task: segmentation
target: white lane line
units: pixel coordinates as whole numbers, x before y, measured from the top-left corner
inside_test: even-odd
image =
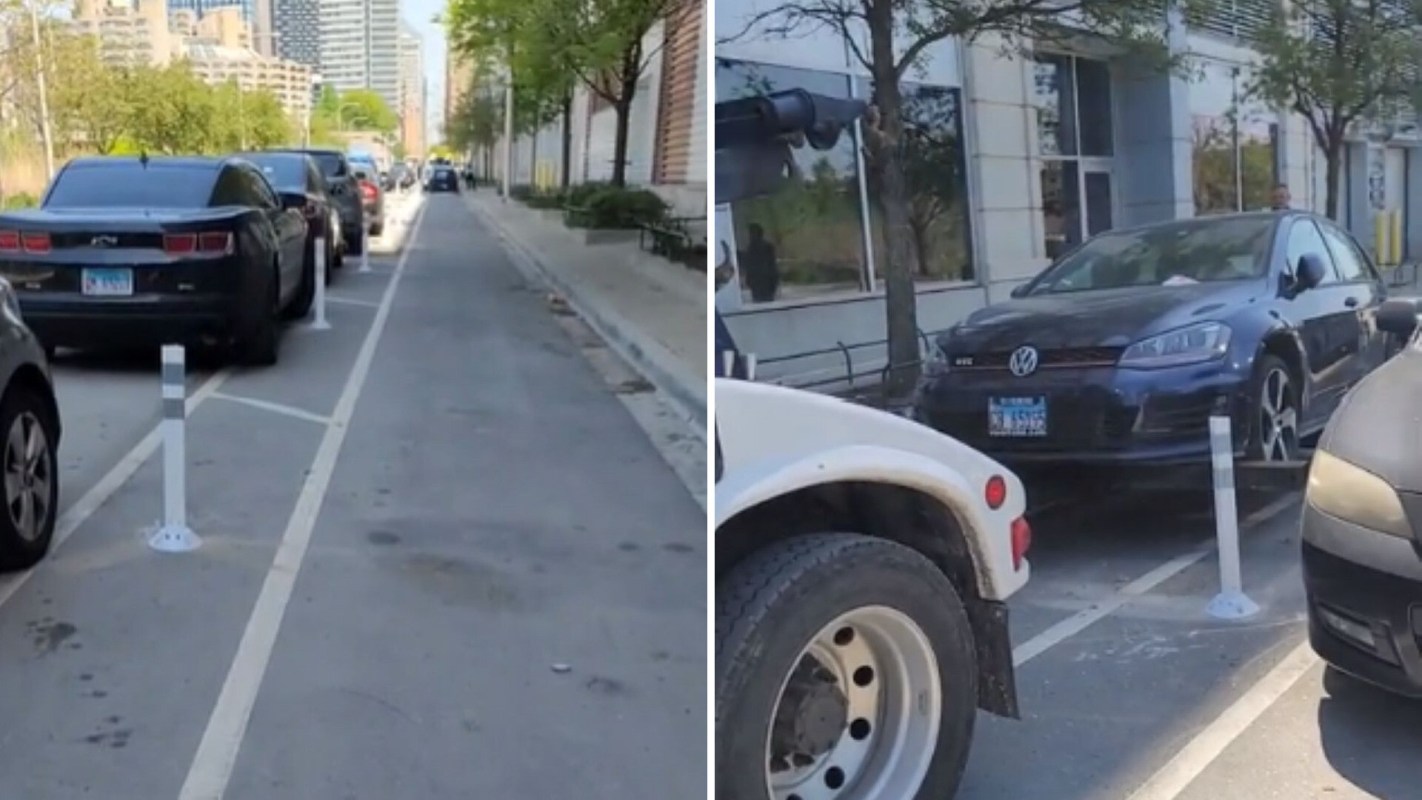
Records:
[[[1019,667],[1117,611],[1135,599],[1149,592],[1159,585],[1215,552],[1215,543],[1210,543],[1166,561],[1122,587],[1114,594],[1056,623],[1014,648],[1013,653],[1014,666]],[[1246,517],[1239,526],[1245,531],[1271,518],[1298,501],[1298,497],[1292,494],[1281,497]]]
[[[1129,800],[1174,800],[1247,729],[1302,678],[1319,660],[1306,638],[1267,673],[1178,751],[1176,755],[1130,796]]]
[[[68,539],[121,488],[157,451],[161,443],[160,427],[156,425],[126,453],[87,491],[58,517],[51,543],[51,554]],[[214,395],[232,374],[232,368],[223,368],[208,378],[185,400],[186,414],[191,415],[205,401]],[[46,562],[42,562],[39,566],[14,575],[6,582],[0,584],[0,607],[9,601]]]
[[[347,297],[333,296],[328,294],[326,297],[326,302],[331,303],[372,308],[379,308],[380,304],[378,301],[373,301]]]
[[[245,396],[234,395],[222,392],[214,392],[213,398],[244,405],[258,409],[307,421],[322,425],[330,424],[331,418],[293,406]]]
[[[411,250],[407,248],[400,258],[352,368],[288,522],[179,795],[179,800],[220,800],[225,794],[279,631],[314,530],[344,439],[367,377]],[[417,238],[423,219],[423,209],[414,221],[411,239]]]

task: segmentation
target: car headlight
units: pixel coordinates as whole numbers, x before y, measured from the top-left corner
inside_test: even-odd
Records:
[[[1166,332],[1137,342],[1127,347],[1119,362],[1121,366],[1140,368],[1159,368],[1199,363],[1221,357],[1227,352],[1231,336],[1231,330],[1227,325],[1217,322],[1205,322]]]
[[[929,351],[923,365],[923,377],[933,377],[947,373],[949,369],[949,361],[946,353],[938,343],[934,342],[929,344]]]
[[[1329,515],[1369,529],[1402,537],[1412,537],[1412,529],[1397,493],[1383,478],[1358,466],[1318,449],[1314,454],[1308,475],[1306,500],[1318,510]]]

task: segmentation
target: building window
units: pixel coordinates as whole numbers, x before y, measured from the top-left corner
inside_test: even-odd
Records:
[[[1091,236],[1113,228],[1115,203],[1113,157],[1115,148],[1113,95],[1109,67],[1106,62],[1063,55],[1041,54],[1034,61],[1034,99],[1039,148],[1042,164],[1040,175],[1046,256],[1053,260]]]
[[[960,94],[958,89],[902,82],[904,133],[901,156],[909,198],[909,212],[913,248],[917,261],[916,281],[957,281],[974,279]],[[867,156],[866,167],[868,181],[876,270],[881,276],[887,260],[887,242],[873,159]],[[871,82],[861,79],[857,87],[859,97],[873,97]],[[875,281],[882,287],[882,277]]]
[[[857,137],[847,132],[832,150],[821,151],[806,147],[793,150],[802,180],[790,182],[775,195],[738,201],[732,207],[743,297],[748,303],[803,299],[864,289],[866,283],[862,207],[857,160]],[[718,59],[715,82],[718,102],[795,88],[833,97],[848,97],[850,87],[848,75]]]
[[[1197,215],[1269,208],[1272,190],[1277,181],[1277,116],[1258,103],[1242,98],[1249,79],[1246,68],[1216,62],[1205,63],[1190,89],[1190,106],[1192,118],[1193,194]]]

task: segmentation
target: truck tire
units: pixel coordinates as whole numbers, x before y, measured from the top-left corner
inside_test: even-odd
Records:
[[[716,747],[717,800],[796,800],[796,787],[815,787],[814,797],[831,788],[837,800],[949,800],[955,793],[965,768],[977,707],[977,668],[971,628],[960,598],[947,577],[919,552],[890,541],[854,534],[831,533],[790,538],[752,555],[718,585],[716,595]],[[907,681],[883,681],[883,676],[910,675]]]

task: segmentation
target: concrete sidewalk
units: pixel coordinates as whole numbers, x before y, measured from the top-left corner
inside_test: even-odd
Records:
[[[516,201],[503,202],[493,189],[463,192],[463,196],[470,209],[497,231],[516,263],[536,269],[546,283],[565,298],[595,331],[660,389],[684,409],[700,429],[704,430],[707,405],[707,275],[641,251],[636,243],[585,244],[580,231],[568,229],[552,214],[545,215]]]

